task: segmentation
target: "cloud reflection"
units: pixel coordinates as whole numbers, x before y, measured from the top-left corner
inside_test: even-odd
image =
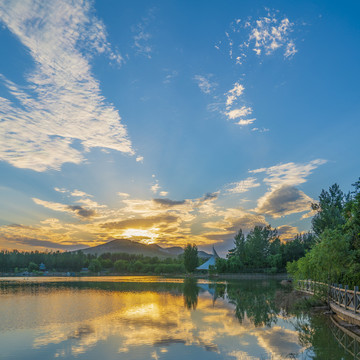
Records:
[[[280,319],[274,327],[260,327],[245,315],[240,324],[235,315],[235,307],[226,298],[216,297],[217,292],[204,290],[207,286],[199,286],[195,283],[158,284],[155,292],[154,283],[138,285],[132,288],[130,283],[118,283],[114,286],[97,283],[86,283],[78,286],[68,282],[67,288],[63,285],[47,290],[37,287],[38,290],[18,291],[16,312],[23,320],[18,324],[10,303],[1,300],[2,310],[9,309],[8,321],[18,326],[12,329],[15,333],[24,329],[36,329],[28,333],[32,338],[32,348],[46,352],[51,356],[62,357],[84,354],[90,358],[92,351],[105,344],[109,350],[116,341],[116,352],[136,357],[141,348],[149,354],[153,352],[159,359],[169,355],[180,346],[194,346],[201,351],[211,352],[224,358],[249,359],[256,358],[260,347],[263,354],[271,354],[275,359],[289,353],[299,353],[302,348],[298,343],[296,331],[289,328],[287,321]],[[8,331],[5,318],[5,323],[0,327],[0,331]]]

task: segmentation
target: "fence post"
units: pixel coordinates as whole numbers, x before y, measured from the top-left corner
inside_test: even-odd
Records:
[[[338,303],[340,307],[341,305],[342,297],[342,293],[341,288],[342,290],[342,284],[339,284],[338,299]]]
[[[359,290],[359,287],[358,286],[354,286],[354,311],[355,315],[357,311],[358,301],[357,294]]]
[[[345,302],[345,308],[347,311],[347,298],[348,292],[347,294],[348,286],[349,285],[345,285],[345,294],[344,298]]]

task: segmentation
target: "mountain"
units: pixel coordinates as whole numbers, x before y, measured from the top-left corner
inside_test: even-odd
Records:
[[[171,257],[175,257],[182,254],[185,250],[183,248],[174,246],[174,247],[163,248],[156,244],[144,244],[126,239],[116,239],[104,244],[92,247],[86,248],[80,250],[85,254],[97,254],[98,256],[104,253],[120,253],[137,254],[141,254],[145,256],[155,257],[156,256],[162,258]],[[211,255],[203,251],[199,251],[198,254],[200,258],[207,258],[211,257]]]

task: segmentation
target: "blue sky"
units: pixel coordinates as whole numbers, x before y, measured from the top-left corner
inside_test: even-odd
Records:
[[[360,104],[359,100],[360,26],[357,16],[360,6],[357,1],[340,2],[320,1],[131,1],[0,1],[0,41],[3,49],[0,61],[0,249],[71,249],[100,244],[114,238],[128,238],[167,246],[196,242],[200,248],[209,249],[214,243],[221,253],[231,247],[234,234],[239,228],[247,231],[256,225],[270,224],[278,229],[284,240],[293,238],[296,233],[310,230],[312,216],[310,204],[315,201],[321,190],[336,182],[347,192],[359,176],[360,164],[358,146]]]

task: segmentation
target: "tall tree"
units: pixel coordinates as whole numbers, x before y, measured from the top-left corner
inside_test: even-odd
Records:
[[[270,246],[271,242],[277,238],[277,231],[272,229],[270,224],[266,226],[255,226],[253,230],[250,231],[246,238],[246,253],[249,254],[249,265],[254,268],[261,268],[266,267],[268,262],[267,259],[270,254]]]
[[[234,239],[234,243],[235,247],[232,249],[230,249],[227,255],[227,258],[237,257],[238,258],[243,261],[244,261],[245,257],[245,236],[243,233],[242,229],[239,229],[238,233],[235,235]]]
[[[345,223],[345,219],[343,214],[344,206],[346,202],[347,198],[341,190],[338,184],[334,183],[331,187],[330,185],[329,191],[322,190],[322,191],[319,197],[319,203],[312,203],[312,209],[317,211],[312,220],[312,225],[313,231],[318,237],[326,229],[334,230]]]
[[[351,245],[352,249],[359,251],[357,255],[358,261],[360,258],[360,177],[359,180],[352,185],[355,189],[351,192],[349,200],[346,204],[344,208],[344,214],[346,221],[344,228],[346,232],[350,237]]]
[[[184,254],[184,265],[187,272],[193,272],[199,264],[198,251],[197,247],[194,243],[193,245],[189,244],[185,247]]]

